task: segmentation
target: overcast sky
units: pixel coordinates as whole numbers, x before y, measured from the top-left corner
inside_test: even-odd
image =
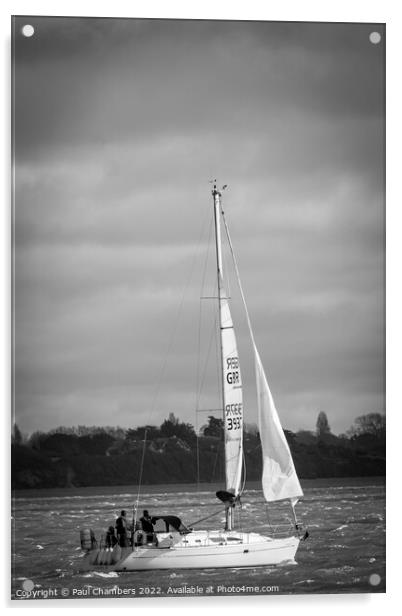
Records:
[[[209,253],[204,290],[201,286],[212,216],[211,177],[228,184],[224,204],[258,346],[282,422],[287,429],[314,429],[318,411],[325,411],[335,434],[347,430],[359,414],[384,411],[384,30],[382,25],[34,18],[15,20],[15,419],[24,432],[77,424],[134,426],[146,423],[158,424],[171,412],[194,424],[195,406],[218,407],[217,387],[207,386],[200,401],[196,399],[199,296],[214,294],[213,244]],[[237,326],[245,394],[246,421],[256,421],[252,357],[243,316],[232,278],[233,314]],[[210,300],[202,301],[201,352],[208,350]],[[27,22],[35,27],[34,37],[24,38],[19,29]],[[375,30],[383,39],[374,45],[368,37]]]

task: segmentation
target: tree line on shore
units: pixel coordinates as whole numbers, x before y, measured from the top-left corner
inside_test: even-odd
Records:
[[[192,425],[181,421],[171,412],[160,426],[147,425],[126,429],[108,426],[59,427],[48,432],[35,432],[28,437],[23,436],[17,425],[13,426],[12,443],[12,489],[86,486],[97,485],[136,485],[142,458],[144,460],[142,480],[144,484],[192,482],[218,482],[224,480],[223,419],[210,416],[198,435]],[[300,478],[381,475],[385,474],[385,415],[378,413],[371,413],[357,418],[348,433],[337,436],[332,434],[326,413],[319,412],[315,431],[300,430],[296,432],[284,430]],[[262,461],[260,440],[257,427],[252,424],[244,426],[244,449],[248,480],[260,479]]]

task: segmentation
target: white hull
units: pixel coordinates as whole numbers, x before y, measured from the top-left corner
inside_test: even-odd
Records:
[[[159,569],[221,568],[242,567],[252,567],[264,565],[277,565],[285,561],[293,561],[299,544],[299,539],[295,537],[273,539],[252,533],[239,533],[234,536],[229,533],[221,535],[222,543],[211,542],[211,535],[206,539],[205,543],[195,544],[200,533],[195,533],[192,541],[187,544],[180,542],[168,548],[149,546],[132,551],[115,566],[115,570],[124,571]],[[234,538],[239,537],[239,542]]]
[[[158,534],[158,546],[152,545],[142,546],[134,548],[122,548],[119,560],[113,564],[107,559],[113,570],[120,571],[128,571],[170,569],[188,569],[250,567],[266,565],[276,565],[289,561],[294,562],[295,555],[299,544],[299,538],[295,536],[283,538],[272,538],[254,533],[242,533],[211,531],[196,531],[188,535]]]

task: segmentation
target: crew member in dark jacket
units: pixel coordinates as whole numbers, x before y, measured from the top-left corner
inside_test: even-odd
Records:
[[[106,534],[106,547],[111,548],[112,548],[116,545],[117,541],[117,539],[115,535],[115,530],[113,526],[109,526],[108,530]]]
[[[154,530],[151,517],[148,512],[147,510],[143,510],[143,515],[140,519],[140,521],[142,529],[146,534],[147,539],[147,543],[152,543],[154,536]]]
[[[117,519],[116,522],[117,537],[120,547],[129,547],[129,541],[128,532],[131,531],[129,523],[126,516],[126,511],[122,509],[121,514]]]

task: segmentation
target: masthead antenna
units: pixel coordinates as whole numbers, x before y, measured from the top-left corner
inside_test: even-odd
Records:
[[[221,191],[225,190],[228,186],[228,184],[224,184],[220,190],[217,189],[217,179],[212,179],[214,180],[210,180],[209,183],[213,184],[213,189],[212,194],[221,194]]]

